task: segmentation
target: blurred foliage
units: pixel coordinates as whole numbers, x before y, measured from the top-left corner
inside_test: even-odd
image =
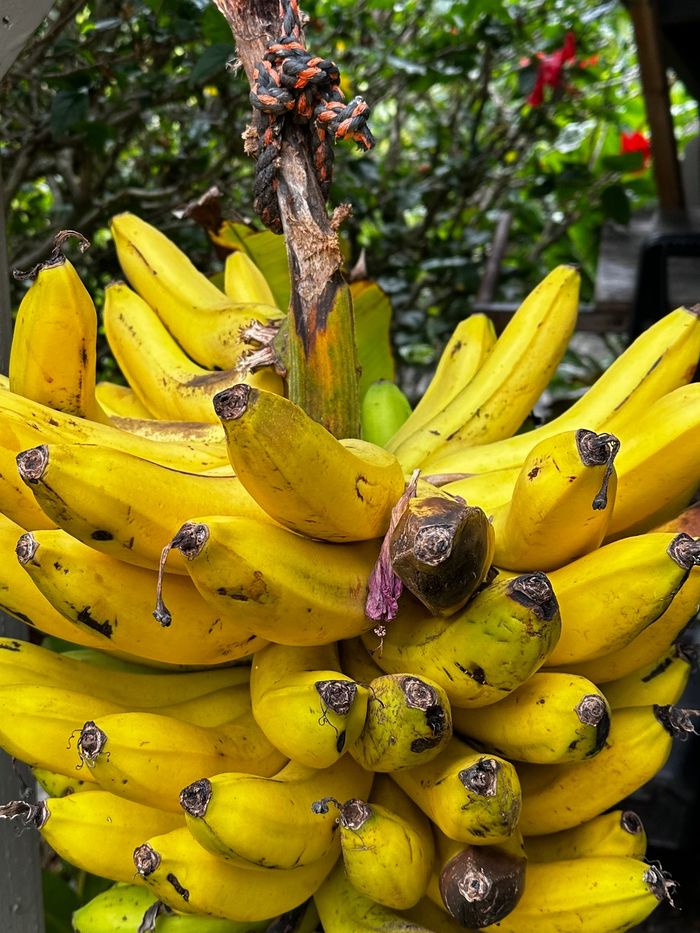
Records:
[[[368,272],[390,293],[395,311],[395,343],[405,364],[431,364],[454,323],[470,311],[498,218],[506,209],[514,216],[498,297],[515,301],[556,262],[579,262],[584,275],[584,300],[591,295],[601,223],[608,218],[624,224],[632,212],[654,200],[653,179],[642,152],[621,152],[621,133],[645,132],[645,118],[628,15],[617,0],[450,0],[307,0],[307,46],[339,63],[346,94],[363,94],[374,109],[370,123],[379,145],[366,155],[339,144],[331,203],[351,202],[354,215],[344,227],[352,263],[364,249]],[[82,230],[95,244],[78,266],[99,303],[101,287],[119,273],[106,226],[113,212],[133,209],[175,238],[210,273],[220,267],[199,230],[174,218],[171,209],[217,183],[225,194],[230,216],[250,219],[253,163],[243,155],[241,136],[250,114],[245,77],[225,69],[235,52],[226,23],[209,0],[58,0],[52,14],[2,83],[4,120],[0,132],[0,162],[8,199],[8,231],[12,266],[27,268],[46,255],[52,233],[62,226]],[[695,130],[696,106],[677,83],[673,86],[674,112],[681,145]],[[534,107],[528,100],[541,91],[541,103]]]

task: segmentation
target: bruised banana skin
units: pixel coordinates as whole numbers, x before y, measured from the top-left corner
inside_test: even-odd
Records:
[[[335,858],[325,858],[291,871],[271,869],[254,870],[242,868],[208,852],[195,841],[187,827],[166,834],[154,836],[135,849],[133,857],[138,872],[158,898],[174,909],[185,913],[206,914],[242,921],[255,921],[270,918],[290,910],[306,901],[316,890],[334,866]]]
[[[495,542],[494,564],[513,571],[554,570],[598,548],[606,534],[613,513],[617,484],[613,461],[620,444],[613,435],[580,429],[563,433],[545,439],[536,445],[525,460],[508,503],[496,510],[493,519]]]
[[[545,662],[547,667],[567,667],[594,659],[628,645],[635,637],[662,616],[686,581],[691,570],[697,564],[700,554],[700,543],[686,535],[651,533],[610,543],[548,575],[560,605],[562,624],[561,637]]]
[[[102,892],[75,911],[72,916],[73,929],[78,933],[134,933],[138,928],[147,910],[158,903],[156,895],[143,885],[120,883]],[[156,928],[159,933],[262,933],[268,926],[267,919],[256,923],[231,921],[225,919],[201,916],[173,914],[159,915]]]
[[[397,617],[389,623],[380,650],[378,637],[372,631],[363,636],[363,641],[375,661],[388,673],[409,673],[429,678],[445,690],[452,706],[472,707],[489,705],[501,699],[525,681],[540,667],[550,653],[560,634],[560,614],[553,590],[545,574],[530,574],[508,579],[498,578],[474,597],[461,611],[448,619],[430,617],[417,603],[404,602]]]
[[[204,477],[167,469],[129,454],[95,446],[49,444],[33,448],[18,454],[17,463],[20,476],[30,489],[41,508],[60,527],[92,548],[138,566],[158,570],[162,549],[182,521],[209,507],[218,513],[252,517],[263,523],[268,523],[267,515],[258,507],[235,477]],[[182,574],[186,572],[179,554],[169,561],[168,570]]]
[[[87,791],[92,791],[100,789],[98,783],[83,780],[82,778],[65,775],[47,769],[35,767],[32,772],[38,784],[48,796],[57,798]]]
[[[129,801],[103,790],[96,790],[89,793],[72,794],[64,797],[47,799],[36,805],[15,801],[0,807],[0,819],[22,818],[24,822],[37,827],[44,839],[59,856],[78,868],[114,881],[134,882],[132,851],[144,834],[166,833],[179,827],[182,821],[179,816]]]
[[[181,813],[179,796],[182,789],[203,776],[229,771],[243,771],[270,777],[285,764],[286,758],[267,741],[250,713],[244,713],[232,721],[210,727],[198,726],[161,713],[146,711],[126,711],[96,717],[83,723],[78,742],[78,752],[86,769],[102,787],[133,801],[159,807],[174,813]]]
[[[610,726],[610,707],[601,690],[585,678],[554,672],[540,672],[532,675],[527,681],[498,703],[476,709],[453,709],[454,730],[469,740],[503,757],[540,764],[549,764],[587,759],[598,753],[604,746]]]
[[[567,345],[576,320],[580,279],[576,269],[562,265],[550,272],[525,299],[475,376],[449,403],[431,418],[429,424],[418,428],[413,434],[390,446],[407,472],[418,466],[424,467],[440,445],[460,442],[480,445],[511,436],[520,426],[548,383]]]
[[[425,473],[477,473],[520,467],[532,448],[542,440],[560,432],[584,426],[591,430],[620,432],[621,441],[624,424],[632,424],[649,409],[650,405],[668,393],[691,381],[700,359],[700,321],[696,309],[681,307],[666,315],[645,331],[614,361],[587,392],[560,416],[537,428],[496,442],[476,446],[469,444],[444,444],[422,464]]]
[[[236,366],[247,346],[240,335],[240,328],[256,318],[264,323],[282,318],[283,314],[278,308],[257,303],[234,303],[195,268],[186,255],[171,241],[154,227],[132,214],[125,213],[112,217],[111,228],[120,264],[132,287],[153,309],[188,356],[207,369],[229,369]]]
[[[496,332],[492,321],[484,314],[472,314],[457,325],[439,358],[435,372],[429,384],[413,410],[390,438],[390,445],[393,450],[405,439],[410,436],[419,428],[430,424],[443,408],[453,400],[458,393],[468,385],[481,368],[496,344]]]
[[[307,536],[337,542],[367,540],[382,536],[387,530],[392,509],[404,490],[404,472],[395,456],[379,446],[360,440],[341,442],[297,405],[282,396],[246,385],[236,385],[215,395],[214,407],[226,433],[230,463],[242,485],[269,516],[284,526]]]
[[[337,815],[333,810],[323,812],[312,810],[312,804],[325,796],[343,800],[354,796],[365,797],[369,792],[374,776],[346,756],[327,768],[317,769],[291,762],[270,778],[237,772],[223,773],[201,778],[182,789],[180,800],[188,828],[200,845],[242,867],[255,868],[294,869],[322,858],[335,857],[338,851]]]
[[[279,393],[282,388],[281,378],[268,368],[245,377],[232,370],[208,370],[192,362],[173,338],[158,316],[142,298],[122,282],[107,286],[103,311],[105,331],[112,352],[123,374],[145,408],[151,411],[156,418],[198,422],[215,422],[217,418],[212,406],[212,399],[218,392],[236,382],[248,382]]]
[[[62,254],[59,245],[52,258],[40,265],[35,280],[20,304],[14,325],[9,362],[9,391],[64,413],[107,423],[108,417],[95,399],[97,316],[94,304],[74,267]]]
[[[341,861],[314,893],[314,899],[325,933],[434,933],[430,928],[405,920],[396,913],[360,893],[350,882],[346,875]]]
[[[227,464],[225,446],[204,445],[199,439],[191,440],[179,430],[175,439],[155,439],[127,431],[112,425],[102,424],[62,413],[9,391],[3,391],[0,395],[0,444],[17,453],[36,445],[51,443],[66,444],[92,444],[128,454],[176,470],[198,473]]]
[[[225,618],[230,614],[241,625],[260,637],[285,645],[306,646],[327,643],[361,634],[373,624],[363,613],[367,583],[378,552],[377,542],[362,542],[340,545],[308,540],[283,528],[248,518],[212,516],[190,520],[182,527],[173,540],[173,547],[182,551],[186,558],[185,568],[203,598]],[[168,600],[166,579],[163,599]]]
[[[142,664],[193,665],[221,665],[248,656],[267,643],[254,635],[230,614],[225,618],[204,601],[187,577],[169,575],[167,586],[168,599],[175,621],[165,628],[155,620],[157,577],[153,571],[120,561],[86,545],[62,530],[32,532],[15,541],[20,559],[14,566],[24,588],[31,587],[45,606],[60,619],[63,626],[58,636],[105,650],[136,654]],[[40,617],[43,625],[49,617],[44,612]],[[210,683],[217,684],[218,673]]]
[[[648,664],[615,681],[605,683],[602,688],[612,708],[616,709],[629,706],[666,705],[673,705],[679,702],[688,683],[693,667],[694,657],[684,649],[682,645],[674,644],[661,655]]]
[[[557,765],[518,765],[518,772],[522,789],[523,803],[519,827],[524,836],[549,834],[574,827],[596,816],[636,790],[653,777],[664,765],[670,753],[674,736],[693,732],[692,713],[675,707],[642,706],[618,709],[613,712],[610,732],[605,746],[597,756],[586,761]]]
[[[520,784],[514,767],[510,762],[492,755],[480,753],[454,736],[442,753],[427,764],[392,773],[391,777],[402,789],[444,833],[452,839],[468,843],[482,844],[501,842],[511,836],[518,822],[521,805]]]
[[[643,859],[646,853],[647,837],[641,819],[633,811],[617,809],[597,816],[573,828],[548,835],[529,836],[524,839],[525,851],[530,862],[548,862],[590,857],[626,857]]]
[[[366,717],[362,731],[357,739],[349,748],[350,753],[365,768],[372,771],[390,772],[424,763],[437,756],[452,736],[452,721],[449,701],[444,690],[429,680],[408,675],[386,674],[373,679],[368,685],[369,697]]]

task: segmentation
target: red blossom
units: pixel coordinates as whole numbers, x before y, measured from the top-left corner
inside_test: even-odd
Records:
[[[544,100],[544,88],[549,87],[556,90],[563,86],[563,76],[564,66],[575,60],[576,42],[574,32],[568,31],[564,43],[560,48],[549,54],[537,53],[538,63],[535,84],[527,100],[528,104],[533,107],[540,106]]]
[[[651,158],[651,149],[649,139],[642,133],[638,131],[632,132],[622,132],[620,138],[621,154],[641,152],[643,158],[642,169],[647,166]]]

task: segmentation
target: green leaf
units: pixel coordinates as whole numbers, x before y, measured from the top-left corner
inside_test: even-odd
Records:
[[[643,168],[644,160],[644,156],[642,152],[639,151],[605,156],[600,160],[603,167],[610,170],[620,172],[626,172],[637,171]]]
[[[217,43],[207,48],[199,58],[189,76],[189,83],[195,85],[202,85],[215,76],[221,76],[224,72],[227,61],[235,57],[235,47],[230,43]]]
[[[72,933],[73,929],[71,919],[72,914],[80,905],[79,898],[66,879],[54,872],[42,871],[42,877],[45,923],[46,933]]]
[[[230,43],[231,39],[231,30],[225,19],[215,6],[211,5],[206,8],[201,19],[201,31],[204,38],[209,44],[223,44]]]
[[[377,285],[366,280],[351,283],[351,290],[355,323],[355,339],[359,364],[361,372],[359,383],[359,396],[361,401],[370,384],[380,380],[395,381],[395,365],[391,349],[390,328],[392,313],[391,303],[387,295]]]
[[[283,236],[274,234],[269,231],[254,233],[245,239],[244,246],[250,257],[258,267],[265,277],[279,307],[286,311],[289,305],[291,290],[286,249]]]
[[[89,103],[87,92],[83,90],[75,91],[60,91],[52,98],[50,113],[50,128],[53,136],[57,138],[63,136],[69,131],[81,123],[87,118]]]
[[[601,202],[604,213],[609,218],[623,224],[628,224],[631,214],[631,206],[627,193],[622,185],[611,185],[603,189],[601,196]]]

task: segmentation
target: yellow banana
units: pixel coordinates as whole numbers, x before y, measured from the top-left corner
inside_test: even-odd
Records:
[[[126,434],[162,443],[181,443],[201,451],[213,461],[203,469],[184,468],[186,472],[205,473],[216,470],[224,470],[232,472],[227,457],[224,433],[219,424],[192,422],[157,420],[150,417],[115,417],[111,419],[112,425]],[[139,443],[137,439],[135,445],[137,449]],[[139,455],[138,448],[135,454]]]
[[[536,573],[509,579],[498,578],[482,591],[457,614],[448,619],[431,618],[422,607],[407,602],[401,608],[397,618],[387,624],[386,633],[380,643],[374,632],[364,635],[363,640],[376,662],[388,673],[409,673],[429,678],[445,690],[452,706],[483,706],[501,699],[522,683],[542,665],[559,637],[560,627],[559,610],[552,586],[544,574]]]
[[[591,431],[581,429],[565,432],[543,440],[527,455],[508,502],[495,511],[493,521],[496,542],[494,560],[497,565],[514,571],[553,570],[599,547],[610,524],[617,486],[613,460],[619,448],[619,441],[612,434],[596,434]]]
[[[84,769],[104,788],[132,800],[174,812],[180,812],[179,796],[182,789],[200,778],[226,771],[241,771],[270,777],[283,766],[285,759],[267,740],[256,724],[251,713],[244,713],[231,721],[216,726],[206,727],[178,720],[161,712],[139,711],[125,711],[98,715],[83,723],[76,744]]]
[[[75,794],[64,797],[46,799],[36,805],[17,800],[0,806],[0,819],[21,818],[26,824],[36,826],[45,840],[57,854],[82,870],[116,881],[129,882],[134,880],[132,853],[144,833],[148,835],[171,832],[181,826],[182,818],[155,808],[133,803],[102,790],[96,790],[89,794]]]
[[[567,665],[567,671],[585,676],[599,684],[604,684],[621,678],[642,667],[651,663],[663,653],[691,620],[695,617],[700,608],[700,569],[694,568],[673,598],[667,609],[651,624],[642,631],[624,647],[577,665]]]
[[[666,611],[695,564],[700,560],[700,543],[686,535],[651,533],[611,543],[553,572],[549,576],[560,606],[562,625],[561,637],[544,664],[549,667],[569,667],[598,657],[623,647]]]
[[[384,378],[370,384],[362,397],[360,414],[361,430],[361,437],[365,441],[384,447],[389,439],[405,421],[411,412],[410,403],[398,385]]]
[[[102,408],[110,418],[114,425],[114,418],[153,419],[153,414],[140,400],[131,387],[108,381],[100,381],[95,388],[95,395]]]
[[[212,698],[223,691],[228,693],[228,700],[221,694],[221,699],[231,704],[233,709],[243,711],[249,704],[245,694],[249,689],[249,668],[241,666],[201,672],[155,673],[151,669],[143,668],[137,674],[111,668],[107,677],[104,668],[85,660],[76,660],[63,653],[58,653],[31,643],[0,636],[0,685],[7,686],[14,684],[41,684],[45,686],[65,687],[67,683],[77,692],[94,695],[127,706],[144,709],[169,706],[198,698]]]
[[[226,256],[224,267],[224,291],[227,297],[233,302],[240,303],[256,303],[276,307],[276,302],[266,278],[249,256],[240,249]]]
[[[636,419],[627,432],[620,430],[621,450],[616,465],[619,476],[618,488],[611,519],[607,533],[608,540],[643,532],[666,520],[688,504],[700,483],[697,465],[700,457],[700,384],[693,383],[675,390],[660,399]]]
[[[406,922],[397,914],[361,893],[351,884],[346,875],[343,863],[340,862],[315,892],[314,897],[324,933],[434,933],[431,929],[425,926]]]
[[[518,765],[523,799],[519,828],[525,836],[547,834],[570,828],[591,819],[636,790],[649,780],[662,768],[668,757],[674,736],[685,736],[694,730],[692,719],[693,712],[673,707],[642,706],[617,709],[612,714],[610,731],[606,744],[599,754],[584,762],[550,765]]]
[[[120,883],[102,892],[76,910],[72,915],[73,929],[79,933],[135,933],[149,909],[157,909],[155,905],[159,903],[155,894],[143,885]],[[156,933],[262,933],[268,926],[268,920],[256,922],[241,922],[212,917],[175,914],[165,907],[166,913],[157,917]]]
[[[431,760],[438,755],[452,736],[452,722],[449,702],[443,688],[425,678],[398,674],[387,674],[374,679],[368,684],[369,696],[366,719],[360,735],[349,748],[350,754],[365,768],[372,771],[387,772],[413,767]]]
[[[9,361],[9,387],[11,392],[67,414],[106,422],[108,418],[95,399],[97,317],[94,304],[74,267],[62,254],[59,238],[65,236],[58,234],[53,257],[40,265],[34,282],[20,304],[15,322]]]
[[[604,747],[610,724],[610,708],[605,696],[594,684],[584,678],[566,674],[546,672],[534,674],[523,684],[499,702],[477,709],[453,709],[453,723],[456,731],[478,746],[508,758],[542,764],[584,760],[596,754]]]
[[[419,428],[430,424],[440,413],[472,380],[482,367],[496,344],[496,332],[492,321],[484,314],[473,314],[458,323],[443,350],[432,378],[413,411],[391,438],[391,448],[395,448]]]
[[[159,625],[154,618],[157,578],[153,571],[126,563],[83,544],[63,530],[26,533],[16,545],[21,566],[13,562],[25,592],[29,586],[36,593],[33,604],[38,608],[27,614],[44,627],[56,617],[61,621],[60,630],[48,633],[111,651],[137,655],[143,663],[154,662],[171,665],[221,665],[249,655],[266,644],[232,617],[224,617],[203,600],[188,578],[170,574],[168,581],[168,599],[175,621],[173,625]],[[43,605],[52,615],[40,612]]]
[[[38,784],[49,797],[62,797],[81,792],[98,790],[99,786],[96,782],[86,781],[76,776],[62,774],[47,769],[35,767],[32,772]]]
[[[626,857],[644,859],[646,852],[647,838],[641,819],[634,811],[617,809],[597,816],[570,829],[547,835],[529,836],[523,840],[528,859],[534,862],[548,862],[591,857]]]
[[[396,458],[381,447],[358,440],[340,442],[320,424],[312,419],[297,405],[281,396],[245,385],[236,385],[215,396],[214,407],[226,432],[230,462],[238,478],[258,504],[274,519],[292,530],[329,541],[358,541],[382,536],[387,530],[392,509],[405,489],[403,472]]]
[[[319,644],[359,635],[372,625],[363,612],[368,579],[377,556],[377,545],[374,541],[340,545],[308,540],[285,529],[250,518],[212,516],[189,521],[178,531],[170,546],[181,551],[188,558],[185,567],[202,597],[225,618],[230,613],[237,622],[259,636],[281,644],[301,646]]]
[[[250,681],[253,713],[258,724],[269,740],[289,758],[310,767],[323,768],[332,764],[352,746],[362,731],[367,711],[369,690],[341,673],[337,653],[333,645],[308,648],[271,644],[255,654]]]
[[[235,383],[248,382],[274,392],[282,392],[281,379],[270,368],[243,378],[242,374],[236,375],[235,370],[215,371],[205,369],[192,362],[170,334],[158,316],[144,300],[123,283],[116,283],[108,286],[105,292],[104,315],[105,332],[112,352],[123,374],[143,405],[157,418],[198,422],[216,422],[217,418],[212,405],[212,398],[220,391]]]
[[[384,673],[374,660],[371,654],[365,647],[360,637],[339,642],[338,647],[341,666],[342,671],[360,684],[367,684]]]
[[[133,214],[124,213],[112,218],[111,228],[120,264],[131,285],[154,310],[175,339],[191,358],[207,369],[229,369],[237,365],[246,346],[240,334],[241,327],[256,319],[266,322],[283,317],[279,308],[258,303],[235,304],[194,267],[185,254],[161,232]]]
[[[389,445],[406,471],[425,464],[442,444],[486,444],[512,435],[522,424],[549,381],[565,350],[576,321],[580,276],[573,266],[559,266],[547,275],[525,299],[473,379],[441,410],[399,443]]]
[[[63,529],[82,542],[106,554],[139,566],[158,569],[163,548],[181,523],[192,515],[211,509],[214,513],[253,517],[267,524],[267,517],[235,477],[200,476],[171,470],[129,454],[104,447],[72,444],[44,444],[17,455],[17,466],[21,478],[28,486],[41,508]],[[185,574],[184,561],[179,554],[167,564],[170,571]]]
[[[438,857],[427,891],[431,900],[459,922],[462,927],[481,928],[496,924],[510,913],[518,902],[524,890],[526,858],[520,834],[516,832],[513,839],[502,845],[465,845],[450,839],[437,829],[436,836]]]
[[[678,703],[686,688],[693,666],[693,656],[684,649],[682,645],[674,644],[651,663],[633,671],[620,679],[606,683],[603,689],[612,709],[630,706],[662,705],[672,705]]]
[[[212,853],[225,857],[241,867],[258,868],[293,869],[321,858],[338,857],[337,814],[311,807],[321,798],[330,797],[343,800],[353,796],[367,796],[374,776],[357,764],[348,755],[327,768],[318,770],[292,761],[271,778],[242,773],[222,773],[195,781],[181,791],[180,800],[188,828],[198,842]]]
[[[0,395],[0,444],[16,453],[38,444],[52,443],[65,444],[92,444],[129,454],[177,470],[201,472],[227,463],[225,448],[208,447],[196,441],[189,441],[180,430],[176,440],[158,439],[138,435],[116,427],[90,421],[63,413],[4,390]]]
[[[386,907],[404,909],[413,906],[426,891],[434,856],[434,845],[429,826],[423,817],[421,831],[417,831],[414,824],[388,808],[375,802],[369,804],[361,799],[351,799],[340,805],[339,834],[346,876],[355,889],[365,896]]]
[[[521,805],[520,783],[514,767],[510,762],[495,756],[481,754],[454,736],[445,749],[432,761],[414,768],[393,772],[391,777],[444,833],[452,839],[479,845],[504,841],[512,834],[518,822]]]
[[[5,516],[28,530],[56,527],[55,523],[46,515],[36,501],[29,488],[20,478],[17,471],[16,452],[0,444],[0,512]]]
[[[696,310],[681,307],[666,315],[639,336],[607,369],[587,392],[560,416],[537,428],[493,443],[474,446],[470,443],[444,445],[422,464],[425,473],[479,473],[519,467],[535,445],[545,438],[584,425],[591,430],[621,432],[625,423],[633,424],[658,398],[691,381],[700,359],[700,321]],[[619,411],[622,415],[613,425],[610,418]]]
[[[174,909],[186,913],[206,914],[238,920],[261,920],[283,913],[301,904],[311,896],[331,870],[335,862],[333,858],[320,859],[308,865],[292,870],[261,869],[253,870],[235,865],[210,853],[198,844],[186,827],[163,835],[154,836],[134,850],[133,857],[137,871],[158,898]]]

